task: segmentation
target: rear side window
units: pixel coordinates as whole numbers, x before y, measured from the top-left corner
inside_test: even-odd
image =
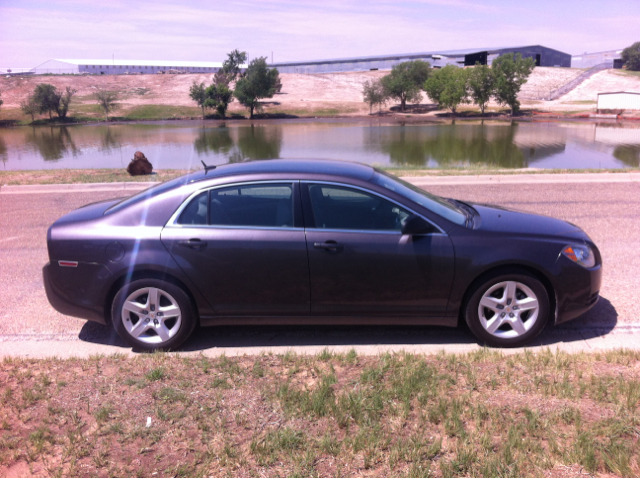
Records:
[[[410,212],[403,208],[377,195],[360,190],[340,186],[312,184],[308,188],[315,221],[315,228],[347,230],[401,231],[403,225]]]
[[[207,205],[208,193],[204,192],[199,195],[190,202],[180,215],[178,223],[184,225],[207,225]]]
[[[196,196],[185,208],[178,219],[178,224],[189,225],[198,225],[256,227],[293,227],[293,189],[291,184],[253,184],[214,189]]]

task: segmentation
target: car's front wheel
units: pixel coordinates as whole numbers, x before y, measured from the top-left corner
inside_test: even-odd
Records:
[[[169,350],[177,348],[189,337],[195,326],[195,316],[191,302],[187,294],[179,287],[171,283],[156,279],[140,279],[126,284],[117,292],[112,305],[112,323],[119,336],[132,347],[144,350]]]
[[[466,322],[473,333],[485,344],[496,347],[517,347],[525,345],[541,332],[550,317],[550,304],[547,292],[543,284],[535,277],[523,271],[518,273],[497,275],[478,284],[466,304],[465,313]]]

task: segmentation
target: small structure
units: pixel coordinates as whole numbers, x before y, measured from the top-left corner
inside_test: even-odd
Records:
[[[607,92],[598,94],[597,107],[599,113],[603,110],[608,111],[639,110],[640,110],[640,92],[622,91],[624,92]]]
[[[571,57],[571,62],[570,66],[573,68],[590,68],[605,63],[611,68],[620,69],[624,65],[621,57],[622,49],[614,50],[590,53],[585,53],[581,55],[575,55]]]

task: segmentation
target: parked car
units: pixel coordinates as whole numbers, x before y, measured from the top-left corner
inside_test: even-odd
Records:
[[[598,299],[602,270],[601,254],[582,229],[562,220],[502,208],[438,197],[376,168],[356,163],[315,160],[270,160],[211,167],[150,188],[127,199],[102,201],[82,207],[60,218],[48,230],[49,263],[43,268],[44,282],[50,303],[61,313],[112,325],[123,340],[139,350],[176,349],[190,336],[196,325],[333,324],[455,325],[464,320],[482,344],[504,347],[522,346],[534,338],[549,321],[558,323],[575,318],[593,306]]]

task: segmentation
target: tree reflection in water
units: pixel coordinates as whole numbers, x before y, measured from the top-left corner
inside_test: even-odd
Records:
[[[32,127],[31,131],[26,135],[26,143],[31,145],[34,149],[38,150],[42,158],[47,161],[55,161],[61,159],[70,152],[74,157],[78,155],[79,151],[74,142],[67,126],[52,126],[50,127]]]
[[[240,127],[233,129],[233,133],[226,127],[203,129],[194,142],[194,148],[199,155],[205,155],[209,153],[228,155],[228,163],[234,163],[251,160],[279,158],[282,146],[282,128],[278,125],[263,126],[259,125],[251,125],[246,127]]]
[[[98,131],[101,136],[101,151],[111,151],[112,149],[116,149],[122,146],[123,142],[121,136],[122,138],[121,130],[116,126],[98,126]]]
[[[536,138],[530,128],[525,135],[519,135],[519,125],[515,123],[498,125],[494,124],[461,124],[418,126],[398,126],[371,128],[367,140],[368,148],[388,154],[392,164],[405,166],[420,167],[430,166],[444,168],[472,166],[490,166],[504,168],[527,168],[530,163],[564,151],[566,146],[566,138],[554,138],[550,142],[544,137]],[[431,160],[437,165],[427,165]],[[518,136],[525,137],[517,141]]]
[[[202,129],[194,142],[194,148],[198,154],[205,154],[209,152],[212,152],[216,154],[225,154],[229,152],[234,145],[234,142],[230,135],[229,129],[224,124],[217,128]]]
[[[628,166],[638,168],[640,165],[640,145],[620,145],[615,148],[613,152],[613,156]]]
[[[8,156],[6,143],[2,137],[0,135],[0,159],[6,167],[6,163],[8,160]]]

